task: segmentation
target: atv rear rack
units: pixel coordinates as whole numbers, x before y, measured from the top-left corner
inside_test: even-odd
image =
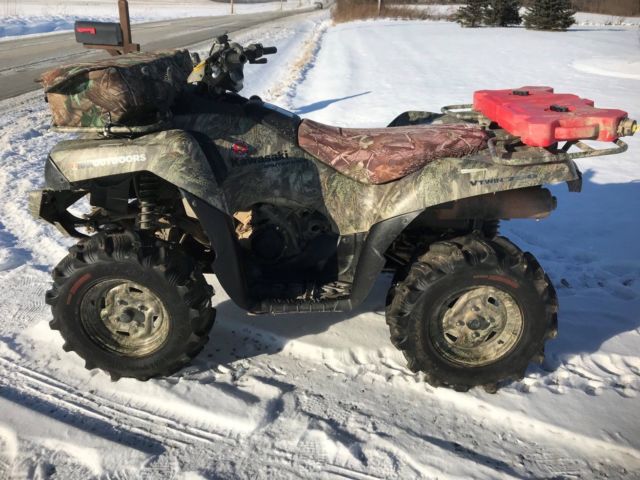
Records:
[[[458,104],[456,105],[451,105],[442,107],[441,110],[442,113],[448,115],[467,121],[476,121],[482,125],[489,125],[492,121],[490,120],[479,112],[475,111],[472,104]]]
[[[614,142],[615,147],[605,148],[595,148],[581,141],[567,141],[561,148],[553,147],[541,148],[543,147],[529,147],[525,151],[521,152],[516,151],[513,147],[518,144],[522,147],[519,137],[511,137],[511,142],[507,139],[496,136],[489,139],[487,143],[491,156],[492,163],[503,165],[523,165],[571,161],[583,158],[604,156],[622,153],[628,149],[628,145],[623,141],[619,139]],[[572,147],[577,147],[580,151],[568,153]],[[501,142],[503,147],[501,152],[499,149]],[[510,145],[513,148],[509,150]]]
[[[545,163],[562,162],[584,158],[610,155],[623,153],[628,149],[628,145],[620,139],[610,142],[616,147],[602,148],[595,148],[580,140],[567,141],[560,147],[556,144],[549,147],[534,147],[526,146],[519,137],[511,135],[501,128],[490,128],[493,122],[479,112],[473,110],[471,104],[461,104],[442,107],[441,112],[467,122],[476,122],[494,136],[489,139],[487,144],[493,163],[504,165],[524,165]],[[579,148],[578,152],[568,152],[573,147]],[[518,147],[525,148],[518,152]]]

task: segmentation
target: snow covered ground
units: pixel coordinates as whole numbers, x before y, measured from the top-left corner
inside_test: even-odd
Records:
[[[117,0],[67,0],[63,2],[47,0],[0,0],[0,38],[47,33],[74,29],[73,25],[76,20],[117,21],[118,17]],[[137,23],[187,17],[227,15],[231,13],[229,3],[216,2],[211,0],[129,0],[131,21]],[[309,7],[313,2],[309,0],[275,0],[235,1],[234,10],[236,14],[241,14],[282,9],[287,10]]]
[[[0,478],[124,479],[277,478],[442,478],[451,479],[548,478],[640,478],[640,262],[636,251],[640,234],[640,140],[632,137],[627,154],[580,161],[585,180],[583,193],[568,193],[565,186],[553,187],[560,206],[551,218],[538,222],[506,222],[502,232],[538,257],[558,289],[561,305],[559,338],[549,343],[544,365],[528,369],[526,378],[491,395],[479,390],[464,394],[428,386],[405,368],[403,358],[390,344],[383,314],[388,277],[381,277],[363,307],[349,314],[272,317],[252,317],[235,307],[218,286],[214,301],[219,311],[211,342],[193,365],[174,377],[141,383],[129,379],[113,383],[100,371],[86,371],[77,355],[63,353],[59,336],[47,328],[50,314],[43,300],[51,269],[70,245],[54,228],[31,219],[26,210],[26,192],[42,184],[42,165],[48,151],[61,137],[48,130],[49,117],[39,92],[0,103],[0,251]],[[461,29],[454,24],[425,22],[357,22],[330,27],[322,13],[299,24],[290,19],[239,38],[278,45],[279,53],[268,66],[250,66],[246,80],[247,90],[316,120],[346,126],[381,126],[406,109],[438,110],[442,105],[467,102],[475,89],[547,85],[595,99],[597,105],[627,109],[631,117],[640,118],[637,30],[621,28],[577,28],[563,34],[510,29]]]

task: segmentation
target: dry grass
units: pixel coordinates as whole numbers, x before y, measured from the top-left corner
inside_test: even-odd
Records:
[[[432,13],[427,9],[416,9],[401,5],[383,5],[380,14],[378,14],[377,0],[338,0],[332,10],[332,18],[336,23],[347,22],[357,20],[377,18],[384,18],[420,20],[451,20],[450,16]]]
[[[571,0],[573,7],[576,11],[583,12],[605,14],[617,16],[640,16],[640,0]],[[525,7],[533,2],[530,0],[526,0],[522,2]]]
[[[640,16],[640,0],[572,0],[572,4],[576,10],[584,12],[599,13],[620,16]]]

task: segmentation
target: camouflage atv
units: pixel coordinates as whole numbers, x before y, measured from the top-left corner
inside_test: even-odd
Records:
[[[148,123],[126,119],[122,89],[117,105],[104,106],[96,64],[55,71],[44,78],[48,100],[58,110],[58,130],[81,132],[80,138],[60,142],[51,152],[45,167],[46,188],[31,195],[33,213],[80,240],[53,270],[53,286],[45,298],[54,313],[51,328],[62,333],[65,351],[74,351],[85,360],[87,369],[100,368],[116,379],[129,376],[140,380],[173,374],[191,361],[206,345],[214,321],[213,290],[203,275],[212,272],[235,304],[254,314],[352,311],[362,303],[382,271],[393,275],[386,303],[386,317],[392,343],[405,354],[410,370],[423,373],[429,384],[464,390],[481,385],[491,392],[507,381],[522,378],[530,362],[542,360],[545,341],[556,336],[558,303],[553,284],[534,257],[497,233],[500,219],[546,217],[557,203],[544,184],[567,183],[571,191],[580,191],[581,176],[573,160],[580,156],[621,152],[626,147],[619,139],[615,148],[595,152],[579,142],[545,148],[527,146],[483,116],[461,105],[443,109],[444,113],[404,112],[386,128],[366,129],[337,128],[311,121],[254,98],[240,97],[245,63],[262,63],[275,49],[255,44],[244,48],[223,37],[216,40],[206,61],[187,62],[184,51],[173,54],[132,54],[104,63],[112,85],[129,75],[157,81],[143,93],[158,90],[169,105],[165,112],[146,112]],[[93,208],[83,219],[70,214],[67,208],[87,195]],[[161,61],[167,74],[153,77],[149,62]],[[167,102],[167,84],[176,98]]]

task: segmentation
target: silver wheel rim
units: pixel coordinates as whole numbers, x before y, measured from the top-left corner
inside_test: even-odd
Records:
[[[456,296],[452,297],[440,311],[436,331],[431,333],[437,351],[451,362],[462,365],[479,367],[497,362],[508,354],[515,346],[521,338],[524,324],[523,315],[514,297],[505,291],[491,286],[484,286],[467,290]]]
[[[114,279],[99,282],[90,287],[84,296],[80,305],[80,319],[85,331],[92,341],[104,349],[127,357],[140,357],[152,354],[163,346],[169,335],[169,317],[160,298],[149,289],[137,283],[121,279]]]

